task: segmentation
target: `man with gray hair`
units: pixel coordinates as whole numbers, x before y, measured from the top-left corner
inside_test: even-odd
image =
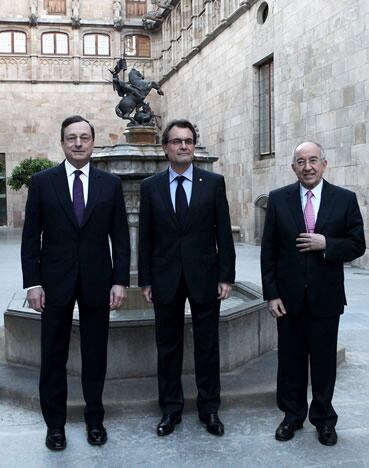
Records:
[[[291,440],[296,430],[301,428],[308,414],[307,390],[309,360],[312,386],[312,400],[309,410],[309,420],[317,429],[319,442],[325,445],[335,445],[337,441],[336,431],[337,415],[332,405],[336,374],[337,339],[339,320],[346,304],[343,264],[359,257],[365,252],[365,242],[362,219],[356,196],[353,192],[328,183],[322,176],[328,164],[323,149],[318,143],[307,141],[297,146],[293,154],[292,168],[298,179],[297,183],[272,191],[269,195],[261,252],[261,267],[264,299],[268,301],[269,312],[277,319],[278,345],[277,403],[280,409],[286,415],[274,434],[278,441]]]

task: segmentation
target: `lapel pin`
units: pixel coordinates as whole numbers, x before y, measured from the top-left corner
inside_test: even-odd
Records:
[[[201,178],[199,178],[199,181],[202,182],[204,180]]]

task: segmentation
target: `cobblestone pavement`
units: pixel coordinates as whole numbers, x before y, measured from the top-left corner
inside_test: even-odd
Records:
[[[318,468],[343,467],[348,468],[369,467],[369,275],[369,271],[348,267],[345,269],[347,294],[349,305],[341,320],[339,342],[346,347],[346,362],[339,367],[334,403],[339,416],[337,428],[339,440],[335,447],[325,447],[318,443],[315,429],[307,422],[291,441],[283,443],[274,440],[274,431],[282,416],[273,403],[256,408],[250,401],[247,405],[229,407],[220,413],[226,428],[226,436],[219,438],[209,435],[199,422],[196,414],[190,411],[185,413],[182,422],[173,434],[164,438],[157,438],[155,431],[159,413],[145,415],[139,414],[119,415],[109,414],[106,419],[109,441],[104,447],[92,447],[87,444],[84,424],[73,418],[67,422],[66,431],[68,444],[65,451],[58,453],[49,452],[44,445],[45,427],[40,413],[20,406],[16,401],[0,399],[0,468],[34,468],[73,467],[80,468],[107,467],[111,468],[126,467],[170,467],[213,468],[221,467],[274,468]],[[19,260],[19,231],[0,230],[0,310],[4,311],[15,290],[21,289],[21,278]],[[258,247],[238,243],[237,248],[237,279],[260,284]],[[0,379],[0,396],[3,383]]]

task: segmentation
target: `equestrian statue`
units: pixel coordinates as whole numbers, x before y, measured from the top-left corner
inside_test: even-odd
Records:
[[[135,68],[131,69],[128,75],[128,81],[120,80],[119,73],[127,70],[127,63],[125,57],[121,57],[117,62],[113,70],[109,70],[113,76],[113,88],[118,94],[122,98],[115,109],[117,116],[123,119],[131,120],[126,126],[133,127],[131,126],[145,125],[154,126],[154,115],[150,107],[149,103],[144,100],[152,89],[155,89],[160,96],[164,94],[159,85],[154,81],[149,81],[145,80],[143,74]],[[133,117],[130,115],[135,112]]]

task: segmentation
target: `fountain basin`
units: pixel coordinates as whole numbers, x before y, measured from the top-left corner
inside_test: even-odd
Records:
[[[227,372],[276,347],[276,330],[275,321],[268,312],[259,287],[251,283],[243,282],[235,284],[231,297],[222,303],[219,326],[220,356],[221,371]],[[152,306],[144,303],[140,288],[131,288],[125,308],[111,312],[109,334],[107,379],[115,379],[152,376],[156,374],[155,320]],[[14,296],[4,315],[5,347],[7,363],[16,365],[36,367],[40,367],[40,336],[41,314],[28,308],[23,291]],[[68,365],[68,374],[79,375],[81,366],[78,311],[76,307],[73,320]],[[186,307],[185,320],[183,373],[194,373],[193,350],[193,335],[189,308]]]

